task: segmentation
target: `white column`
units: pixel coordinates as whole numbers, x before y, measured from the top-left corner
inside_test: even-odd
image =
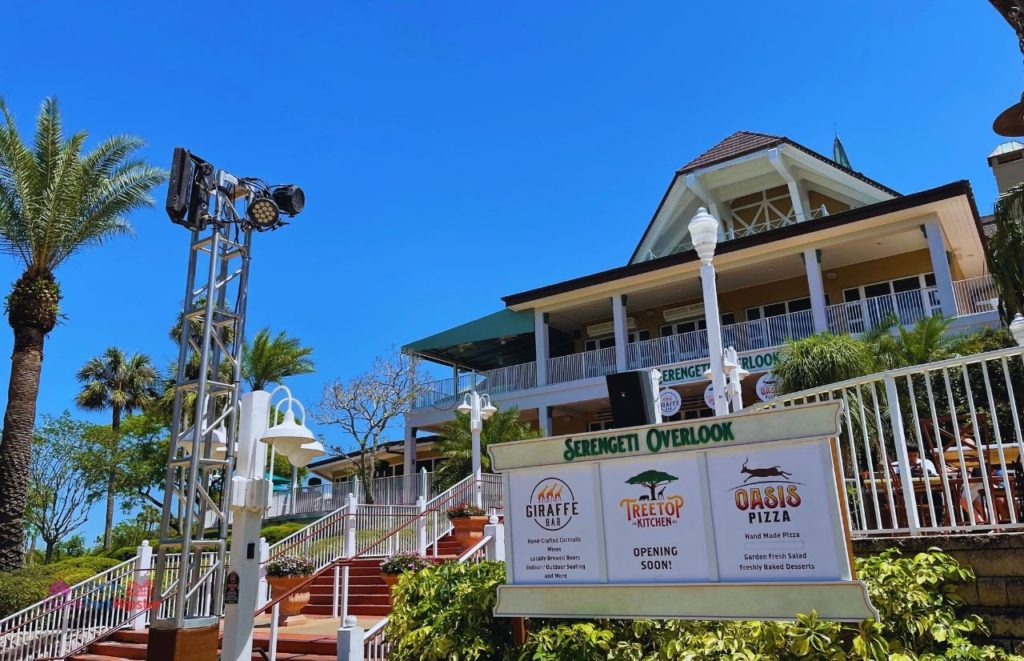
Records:
[[[411,426],[407,424],[405,428],[405,440],[403,448],[403,489],[406,495],[403,500],[407,502],[412,500],[416,491],[415,476],[416,452],[416,438],[417,428]]]
[[[484,536],[493,538],[486,548],[486,559],[489,561],[496,561],[503,562],[505,559],[505,548],[503,524],[499,523],[498,517],[492,512],[488,521],[484,528]]]
[[[225,604],[224,634],[222,644],[224,661],[249,661],[252,651],[253,613],[260,602],[260,565],[261,555],[260,532],[270,486],[262,475],[266,459],[266,446],[257,440],[267,431],[270,400],[270,394],[264,391],[255,391],[241,396],[238,435],[238,451],[235,475],[232,477],[230,510],[233,515],[232,534],[228,571],[238,574],[239,584],[237,604]]]
[[[810,296],[814,331],[818,333],[828,331],[827,308],[820,264],[816,249],[808,249],[802,253]]]
[[[937,220],[933,220],[925,224],[925,231],[939,298],[943,315],[948,318],[953,318],[957,316],[956,306],[951,274],[943,235],[941,227]]]
[[[266,539],[261,537],[259,543],[260,570],[259,575],[259,585],[257,607],[261,608],[270,601],[270,593],[269,582],[266,577],[265,567],[270,558],[270,546]]]
[[[145,539],[137,549],[137,555],[135,563],[133,580],[128,595],[131,604],[132,630],[141,631],[147,629],[147,619],[144,612],[148,609],[151,582],[150,575],[152,568],[152,549]]]
[[[542,406],[538,408],[538,429],[543,437],[552,436],[551,425],[551,407],[547,406]]]
[[[700,272],[707,330],[710,368],[712,376],[716,416],[727,415],[729,411],[728,400],[723,363],[723,349],[721,335],[721,326],[714,267],[710,263],[701,265]]]
[[[627,371],[627,352],[628,336],[626,320],[626,296],[621,294],[617,294],[612,297],[613,324],[615,340],[615,346],[616,368],[618,372],[622,372]]]
[[[548,314],[534,309],[536,372],[537,386],[546,385],[548,381],[547,374],[547,364],[550,354],[550,343],[548,321]]]

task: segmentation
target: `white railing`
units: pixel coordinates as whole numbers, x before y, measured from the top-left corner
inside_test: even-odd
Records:
[[[1024,527],[1024,471],[1020,460],[1024,452],[1020,405],[1024,403],[1024,349],[1014,348],[895,370],[783,396],[759,406],[772,407],[839,399],[844,403],[840,440],[842,478],[846,486],[846,504],[853,536],[865,536],[950,532],[975,532]]]
[[[479,379],[479,375],[475,373],[465,373],[459,375],[458,382],[452,377],[437,380],[426,383],[419,391],[415,399],[414,407],[420,407],[442,405],[454,401],[456,397],[470,391],[474,386],[474,380]]]
[[[348,524],[348,508],[346,504],[324,517],[304,527],[269,547],[269,559],[272,560],[286,555],[303,557],[312,560],[317,571],[343,554],[345,536]]]
[[[858,334],[877,328],[892,319],[903,325],[911,325],[922,319],[939,313],[941,309],[937,288],[928,288],[862,299],[862,300],[829,305],[826,311],[830,331],[837,334]]]
[[[637,369],[662,365],[666,365],[708,357],[707,333],[704,329],[669,336],[630,343],[627,346],[627,360],[631,369]]]
[[[114,631],[129,625],[144,626],[149,620],[149,607],[157,592],[151,588],[154,570],[150,562],[153,556],[146,554],[144,566],[141,556],[137,556],[81,582],[66,588],[47,598],[0,620],[0,661],[21,661],[27,659],[58,659],[77,652]],[[165,584],[159,593],[172,598],[159,600],[160,616],[167,616],[173,609],[174,588],[180,564],[180,555],[167,555],[167,571],[164,576]],[[193,597],[200,604],[205,605],[204,613],[209,614],[212,595],[209,588],[213,577],[209,574]],[[209,552],[202,555],[200,571],[204,574],[217,563],[217,553]]]
[[[953,286],[957,312],[958,316],[965,316],[998,310],[999,298],[997,288],[993,279],[990,275],[986,275],[953,282]]]
[[[600,349],[548,359],[548,383],[562,383],[607,375],[616,371],[615,347]]]
[[[457,389],[454,377],[428,382],[416,397],[414,407],[437,406],[451,403],[474,388],[481,393],[497,394],[534,388],[537,384],[535,361],[502,367],[478,373],[460,374]]]
[[[812,310],[801,311],[733,324],[722,327],[723,346],[733,346],[740,353],[780,346],[790,339],[803,339],[815,333]]]
[[[327,513],[343,506],[349,493],[353,493],[359,501],[364,501],[366,495],[359,480],[354,478],[330,483],[300,487],[296,490],[290,489],[273,493],[271,497],[271,502],[265,518],[270,519],[282,516]],[[377,477],[372,480],[371,489],[374,504],[412,504],[420,496],[432,497],[433,473],[425,471],[417,474],[411,482],[404,476]]]

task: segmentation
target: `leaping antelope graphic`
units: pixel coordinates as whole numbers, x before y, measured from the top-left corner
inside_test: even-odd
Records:
[[[767,477],[780,476],[786,479],[791,478],[791,473],[782,470],[779,465],[767,468],[747,468],[748,457],[743,464],[741,469],[741,473],[745,473],[749,476],[744,480],[744,484],[754,477]]]

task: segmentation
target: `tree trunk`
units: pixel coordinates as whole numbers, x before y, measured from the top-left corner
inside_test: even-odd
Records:
[[[119,406],[113,406],[112,421],[113,442],[115,446],[111,454],[111,469],[108,475],[106,498],[105,523],[103,538],[103,546],[104,550],[110,550],[115,504],[117,472],[117,459],[119,452],[119,433],[121,413]]]
[[[56,541],[50,540],[46,540],[45,545],[44,564],[49,564],[52,559],[56,544]]]
[[[14,348],[12,354],[8,398],[0,444],[0,571],[12,571],[22,566],[24,561],[24,519],[37,400],[43,356],[44,332],[32,325],[14,326]]]

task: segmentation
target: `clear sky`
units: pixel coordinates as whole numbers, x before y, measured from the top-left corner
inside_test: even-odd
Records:
[[[1024,79],[1016,38],[994,9],[984,0],[824,2],[459,2],[7,3],[0,49],[0,90],[27,133],[43,96],[58,96],[68,129],[87,129],[94,139],[125,131],[146,139],[145,158],[167,168],[174,145],[182,145],[228,171],[304,187],[307,209],[284,230],[255,237],[248,327],[283,329],[315,347],[318,373],[289,382],[303,402],[316,403],[325,379],[355,376],[378,353],[499,309],[502,295],[625,264],[677,167],[737,129],[781,134],[828,155],[836,127],[855,169],[904,193],[970,178],[982,213],[990,211],[996,188],[984,158],[1001,139],[990,131],[994,115],[1019,98]],[[163,367],[176,355],[166,333],[181,305],[188,233],[166,219],[161,188],[155,208],[135,214],[136,235],[81,254],[59,270],[67,318],[47,341],[38,411],[55,414],[74,406],[76,368],[109,345],[148,353]],[[11,334],[0,329],[0,384],[8,381]],[[2,258],[0,283],[14,282],[21,270],[13,260]],[[103,526],[97,515],[85,529],[89,542]],[[341,441],[337,431],[320,428],[331,442]]]

